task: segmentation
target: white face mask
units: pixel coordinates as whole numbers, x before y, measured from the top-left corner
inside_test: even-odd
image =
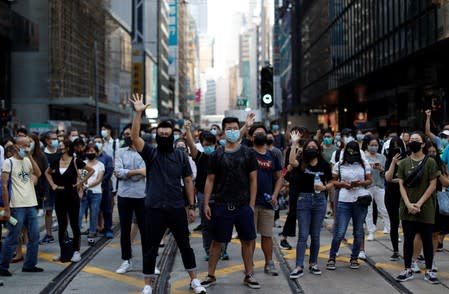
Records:
[[[101,136],[104,138],[106,138],[109,134],[108,130],[102,130],[101,132]]]
[[[350,136],[346,136],[345,135],[344,140],[345,145],[355,140],[354,137]]]

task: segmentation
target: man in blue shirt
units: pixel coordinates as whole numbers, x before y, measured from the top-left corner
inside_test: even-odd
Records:
[[[163,121],[158,125],[156,135],[157,149],[144,142],[140,135],[141,114],[151,105],[142,103],[143,96],[134,94],[131,100],[136,113],[133,120],[131,132],[132,143],[145,162],[146,172],[145,224],[147,240],[144,245],[143,254],[143,270],[145,285],[142,294],[151,294],[155,278],[155,271],[156,259],[160,242],[167,228],[172,232],[182,256],[183,264],[191,279],[190,287],[197,293],[206,293],[205,289],[197,278],[197,272],[194,252],[190,245],[188,226],[188,221],[192,222],[195,218],[194,191],[191,168],[187,155],[182,151],[173,147],[174,140],[173,127],[169,121]],[[183,188],[180,183],[183,179],[185,192],[188,200],[188,218],[184,207]]]

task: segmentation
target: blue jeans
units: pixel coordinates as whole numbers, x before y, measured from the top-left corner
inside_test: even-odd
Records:
[[[6,226],[9,232],[5,239],[2,249],[0,259],[0,269],[4,270],[8,270],[11,259],[13,254],[16,250],[20,233],[25,224],[28,231],[28,237],[27,250],[23,268],[30,269],[35,267],[38,261],[39,231],[37,216],[35,207],[25,207],[23,208],[11,208],[11,216],[18,220],[17,224],[13,226],[7,222]]]
[[[317,262],[320,245],[320,232],[326,212],[326,199],[324,193],[317,194],[311,193],[300,193],[298,198],[297,205],[298,233],[298,237],[296,251],[296,266],[304,267],[304,259],[306,248],[306,243],[309,235],[311,236],[310,257],[309,264],[316,264]]]
[[[336,215],[335,225],[332,243],[331,246],[330,255],[329,259],[335,260],[341,242],[345,236],[350,219],[352,218],[353,228],[353,232],[354,240],[352,248],[351,259],[357,259],[359,254],[362,241],[364,237],[363,223],[364,223],[367,213],[367,207],[362,206],[353,201],[352,203],[346,202],[338,202],[337,207],[338,212]]]
[[[88,190],[85,195],[82,199],[80,205],[79,220],[79,224],[81,228],[82,219],[87,208],[88,206],[89,208],[89,233],[91,234],[95,234],[97,230],[98,217],[100,209],[100,206],[102,195],[101,193],[92,193],[92,191]]]

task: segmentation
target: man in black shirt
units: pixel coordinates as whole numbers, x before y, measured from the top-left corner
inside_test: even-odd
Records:
[[[218,149],[210,156],[209,165],[204,194],[204,212],[207,218],[211,220],[211,234],[213,239],[210,250],[207,279],[202,283],[206,288],[216,283],[215,272],[222,243],[230,241],[234,224],[238,233],[242,248],[242,253],[245,269],[245,276],[244,283],[251,288],[260,288],[260,285],[253,276],[253,247],[256,237],[254,221],[254,212],[257,188],[257,174],[258,164],[254,153],[246,147],[240,144],[240,137],[239,122],[237,118],[227,117],[223,119],[222,126],[226,136],[226,143],[224,147]],[[211,196],[214,201],[212,207],[208,206]]]
[[[151,294],[155,278],[155,271],[156,259],[160,242],[167,228],[171,230],[181,254],[184,266],[191,279],[190,287],[197,293],[207,293],[197,278],[195,256],[190,244],[188,226],[188,221],[195,221],[194,191],[192,173],[187,155],[183,151],[173,148],[174,137],[173,132],[173,127],[170,122],[164,121],[158,124],[156,138],[157,148],[153,148],[140,137],[141,114],[151,105],[142,103],[143,95],[133,95],[131,101],[136,112],[132,125],[131,134],[132,143],[145,162],[147,179],[145,193],[146,191],[145,207],[146,211],[145,222],[147,241],[143,250],[143,270],[145,285],[142,293]],[[184,207],[183,188],[181,184],[181,178],[184,183],[184,188],[189,202],[188,219]]]

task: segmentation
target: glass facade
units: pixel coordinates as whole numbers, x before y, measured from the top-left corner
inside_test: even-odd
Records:
[[[440,40],[448,38],[448,2],[432,0],[319,0],[309,1],[303,0],[302,4],[305,10],[301,19],[302,38],[301,43],[303,53],[301,77],[302,85],[302,102],[310,102],[316,98],[323,97],[330,89],[335,89],[361,79],[384,68],[415,54]],[[442,2],[446,4],[437,4]]]

